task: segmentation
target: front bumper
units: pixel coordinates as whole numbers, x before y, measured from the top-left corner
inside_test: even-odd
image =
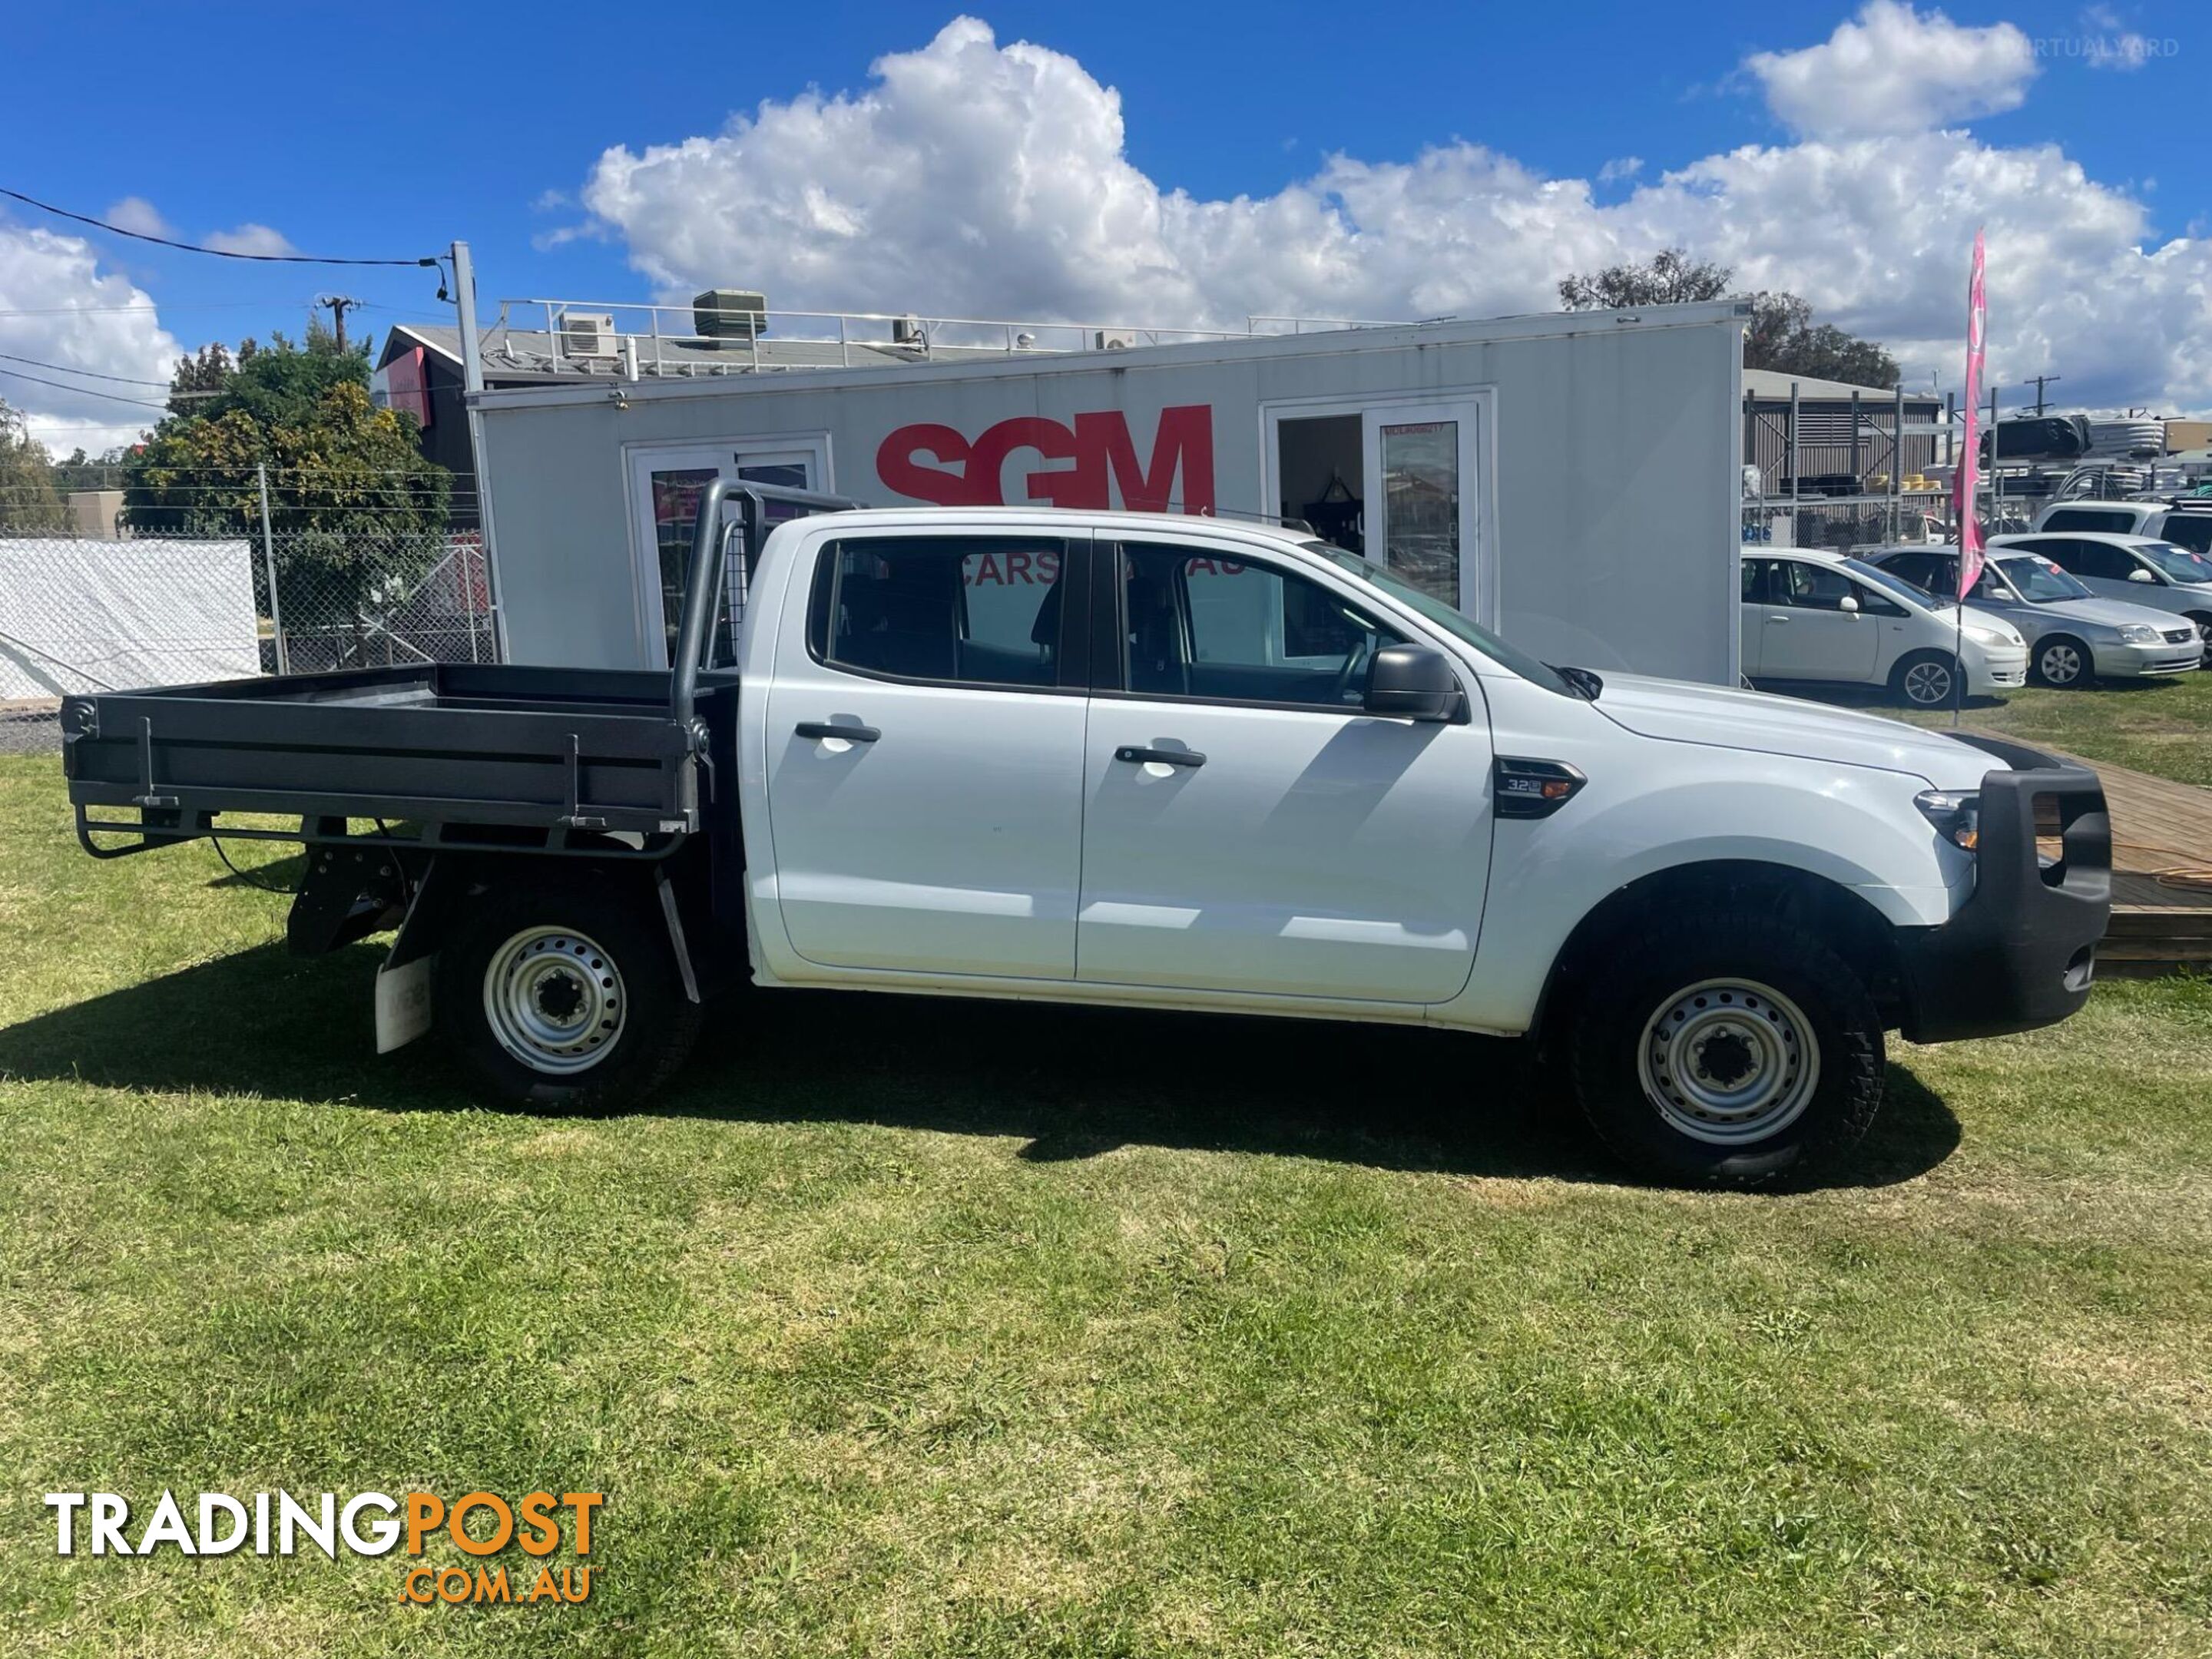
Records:
[[[2095,945],[2106,931],[2110,911],[2111,830],[2101,785],[2094,773],[2017,744],[1964,738],[2007,763],[2007,769],[1986,774],[1981,789],[1975,890],[1948,921],[1935,927],[1898,929],[1904,984],[1902,1034],[1913,1042],[1929,1042],[1997,1035],[2053,1024],[2076,1012],[2090,994]],[[2048,828],[2055,827],[2063,851],[2047,867],[2038,856],[2039,807]]]
[[[2135,678],[2190,672],[2201,666],[2204,648],[2201,641],[2195,638],[2192,626],[2191,640],[2177,642],[2163,641],[2154,644],[2124,643],[2098,647],[2094,653],[2098,675],[2109,678]]]
[[[1968,653],[1966,664],[1969,695],[1984,695],[2000,690],[2021,689],[2027,684],[2028,654],[2026,649],[1994,649],[1978,647]]]

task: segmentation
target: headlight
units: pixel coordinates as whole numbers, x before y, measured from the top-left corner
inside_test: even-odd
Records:
[[[2122,641],[2132,644],[2154,644],[2160,642],[2160,634],[2155,627],[2142,624],[2125,624],[2119,628],[2119,636]]]
[[[1987,648],[2001,648],[2022,645],[2022,641],[2016,634],[1975,625],[1967,625],[1963,631],[1966,637]]]
[[[1947,840],[1966,851],[1975,851],[1978,843],[1978,794],[1975,792],[1926,791],[1913,798],[1917,807]]]

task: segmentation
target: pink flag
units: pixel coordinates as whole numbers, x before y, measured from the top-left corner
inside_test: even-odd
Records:
[[[1964,399],[1963,451],[1954,480],[1954,509],[1958,524],[1960,556],[1959,596],[1962,601],[1978,582],[1984,566],[1983,535],[1975,511],[1978,463],[1978,421],[1984,358],[1985,332],[1984,247],[1983,231],[1978,228],[1973,245],[1968,298],[1967,341]]]

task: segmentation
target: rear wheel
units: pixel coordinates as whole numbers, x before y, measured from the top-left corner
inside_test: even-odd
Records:
[[[2196,625],[2208,652],[2206,666],[2212,667],[2212,612],[2185,612],[2186,618]]]
[[[1954,659],[1946,653],[1925,651],[1911,654],[1899,662],[1892,675],[1892,689],[1914,707],[1929,708],[1950,707],[1959,699],[1963,681]]]
[[[645,884],[585,868],[574,877],[497,888],[471,900],[441,950],[437,974],[438,1024],[469,1061],[488,1094],[503,1102],[582,1111],[620,1109],[647,1099],[681,1067],[698,1034],[701,1010],[689,1000],[651,889]]]
[[[1885,1065],[1881,1019],[1857,974],[1817,938],[1765,911],[1728,909],[1658,927],[1608,951],[1581,990],[1571,1016],[1572,1089],[1599,1137],[1633,1167],[1663,1180],[1743,1188],[1814,1171],[1850,1149],[1867,1131],[1881,1103]]]
[[[2037,679],[2043,684],[2056,689],[2078,689],[2094,683],[2094,658],[2087,645],[2067,635],[2051,635],[2038,643],[2032,662]]]

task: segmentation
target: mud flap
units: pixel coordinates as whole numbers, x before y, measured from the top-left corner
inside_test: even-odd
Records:
[[[436,956],[434,952],[400,963],[389,960],[379,969],[374,994],[377,1053],[388,1054],[411,1042],[429,1032],[433,1021],[432,987]]]

